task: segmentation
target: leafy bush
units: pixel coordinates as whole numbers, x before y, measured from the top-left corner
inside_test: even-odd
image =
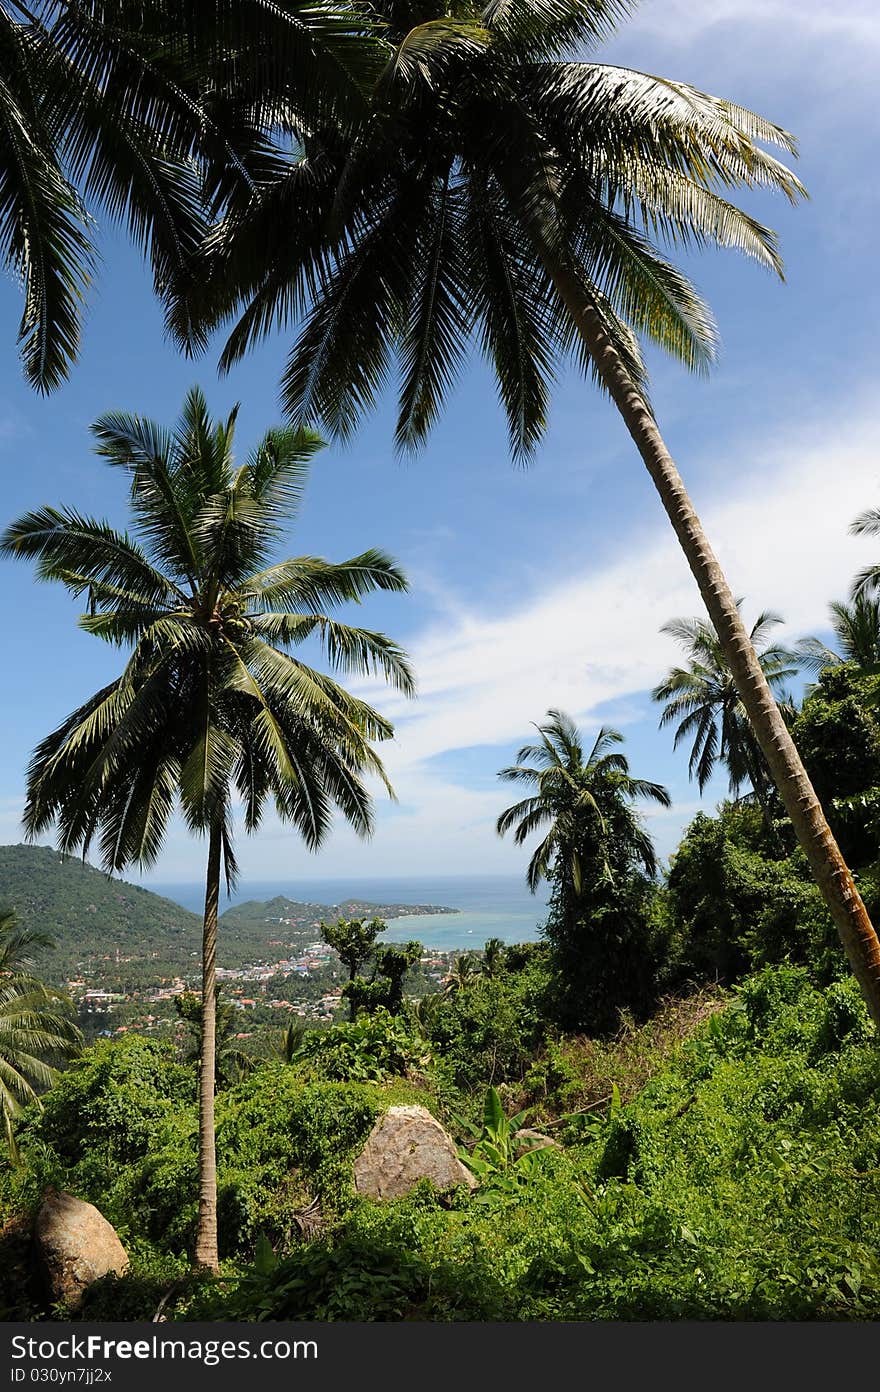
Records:
[[[691,823],[674,857],[668,876],[668,907],[674,930],[664,977],[668,984],[710,980],[732,982],[756,967],[788,959],[811,964],[825,980],[846,968],[831,921],[801,852],[775,859],[754,846],[753,832],[739,809],[728,804],[715,819],[700,813]]]
[[[124,1164],[141,1157],[150,1149],[164,1120],[195,1100],[195,1079],[192,1071],[175,1063],[171,1046],[133,1034],[116,1041],[100,1040],[65,1072],[44,1099],[43,1111],[33,1120],[32,1131],[42,1142],[53,1147],[60,1159],[74,1164],[95,1151],[104,1152],[109,1163]]]
[[[523,1077],[547,1029],[545,1008],[549,974],[546,948],[537,949],[505,958],[516,965],[491,976],[477,975],[462,988],[439,1002],[426,1024],[426,1031],[438,1057],[441,1072],[459,1089],[472,1089]]]
[[[524,1184],[498,1189],[488,1208],[477,1193],[438,1196],[425,1186],[395,1204],[356,1203],[327,1237],[230,1286],[214,1300],[214,1315],[267,1319],[581,1320],[586,1319],[876,1319],[880,1314],[880,1053],[865,1038],[865,1016],[855,986],[845,981],[823,993],[800,967],[767,968],[747,981],[728,1009],[711,1015],[631,1101],[612,1108],[585,1143],[549,1152]]]
[[[876,793],[880,785],[880,723],[877,704],[880,682],[877,676],[864,676],[854,663],[824,670],[817,684],[811,689],[791,730],[818,796],[826,809],[844,855],[850,863],[859,866],[876,859],[880,845],[880,823],[877,818],[876,799],[867,798],[863,815],[859,815],[859,802],[865,794]],[[847,810],[835,805],[840,801],[855,800]]]
[[[298,1060],[307,1062],[313,1075],[331,1080],[359,1082],[381,1081],[389,1077],[405,1075],[410,1068],[425,1064],[427,1060],[425,1048],[404,1018],[380,1007],[359,1014],[355,1021],[336,1024],[325,1030],[308,1032],[297,1056]]]
[[[98,1204],[125,1238],[140,1225],[137,1175],[151,1155],[179,1144],[180,1136],[194,1130],[195,1102],[194,1072],[175,1063],[171,1046],[130,1034],[117,1041],[101,1040],[87,1049],[44,1096],[42,1108],[28,1108],[18,1129],[18,1140],[24,1163],[19,1166],[0,1165],[0,1213],[31,1211],[49,1182]]]

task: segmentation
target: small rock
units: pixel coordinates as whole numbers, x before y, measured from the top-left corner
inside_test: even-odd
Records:
[[[529,1151],[549,1148],[562,1149],[558,1142],[545,1134],[530,1128],[520,1128],[515,1133],[513,1139],[516,1158]]]
[[[401,1197],[411,1191],[420,1179],[426,1178],[441,1192],[463,1183],[473,1190],[477,1184],[476,1179],[458,1158],[454,1142],[437,1120],[423,1106],[391,1106],[375,1125],[354,1165],[355,1188],[359,1194],[382,1199]]]
[[[121,1274],[128,1266],[128,1256],[113,1227],[94,1206],[67,1193],[50,1187],[46,1192],[36,1220],[35,1231],[37,1257],[52,1300],[63,1301],[73,1310],[78,1306],[85,1290],[91,1283],[111,1272]]]

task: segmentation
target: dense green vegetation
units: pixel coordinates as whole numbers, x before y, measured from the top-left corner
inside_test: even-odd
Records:
[[[197,1224],[198,1119],[195,1051],[201,1004],[194,995],[179,1002],[192,1042],[166,1043],[133,1035],[95,1043],[14,1121],[18,1156],[0,1162],[0,1219],[31,1213],[49,1182],[95,1202],[117,1228],[132,1257],[131,1273],[93,1286],[82,1316],[148,1318],[167,1294],[169,1318],[468,1319],[860,1319],[880,1317],[880,1055],[864,1003],[846,970],[825,908],[777,802],[743,798],[695,818],[661,879],[647,876],[627,761],[613,743],[584,758],[576,731],[557,717],[542,792],[550,798],[560,767],[558,741],[564,733],[580,804],[556,803],[549,830],[569,835],[546,868],[572,896],[571,837],[580,849],[580,939],[554,931],[555,897],[543,942],[464,955],[442,991],[387,1002],[375,924],[345,919],[325,926],[360,990],[356,1018],[322,1030],[267,1033],[261,1057],[242,1057],[228,1010],[218,1011],[217,1165],[221,1273],[215,1281],[188,1270]],[[880,678],[837,663],[808,692],[793,725],[851,848],[869,903],[877,895],[879,834],[875,816]],[[400,1101],[425,1104],[454,1136],[480,1187],[441,1196],[423,1183],[406,1199],[379,1203],[356,1196],[351,1163],[383,1108]],[[0,1239],[7,1272],[0,1307],[9,1318],[47,1315],[39,1287],[22,1275],[22,1229],[12,1223]],[[559,978],[578,950],[604,990],[583,996],[587,1032],[573,1032],[560,1007]],[[637,881],[619,973],[601,979],[605,938],[629,883]],[[553,1138],[556,1148],[522,1152],[498,1108]],[[483,1116],[488,1087],[496,1109],[488,1131]]]
[[[387,1102],[421,1100],[466,1142],[469,1135],[429,1064],[416,1060],[417,1082],[392,1077],[409,1062],[404,1052],[375,1051],[388,1032],[377,1018],[371,1039],[352,1040],[346,1081],[335,1080],[342,1052],[265,1066],[218,1099],[219,1206],[224,1275],[208,1287],[197,1276],[182,1284],[175,1317],[391,1319],[778,1318],[876,1318],[880,1313],[880,1124],[880,1061],[864,1008],[852,982],[817,989],[803,968],[777,967],[750,977],[728,1002],[703,998],[690,1019],[670,1008],[652,1029],[631,1030],[598,1051],[580,1043],[543,1052],[518,1088],[501,1087],[508,1111],[525,1104],[565,1147],[494,1168],[474,1194],[444,1198],[421,1186],[409,1198],[382,1205],[353,1196],[350,1160]],[[28,1166],[3,1172],[0,1189],[6,1209],[31,1204],[49,1179],[100,1203],[133,1253],[133,1273],[93,1287],[83,1317],[149,1316],[168,1286],[184,1272],[195,1223],[196,1117],[194,1076],[154,1042],[99,1043],[64,1078],[20,1132]],[[2,1298],[8,1319],[35,1297],[6,1286]],[[350,1070],[374,1058],[373,1080],[353,1081]]]

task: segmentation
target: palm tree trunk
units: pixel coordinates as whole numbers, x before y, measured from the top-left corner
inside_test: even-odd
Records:
[[[839,933],[852,970],[859,983],[875,1025],[880,1029],[880,942],[766,680],[733,597],[649,407],[633,383],[600,318],[584,293],[579,279],[547,243],[535,236],[536,247],[603,383],[618,408],[656,488],[697,583],[759,743],[817,883]]]
[[[195,1249],[195,1264],[215,1272],[219,1269],[217,1234],[217,1188],[214,1110],[216,1040],[216,954],[221,858],[221,827],[215,823],[210,830],[202,947],[202,1002],[199,1080],[199,1207],[198,1228]]]

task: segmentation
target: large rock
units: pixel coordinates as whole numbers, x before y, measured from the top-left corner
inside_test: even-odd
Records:
[[[35,1224],[36,1254],[51,1297],[55,1301],[64,1301],[72,1310],[78,1306],[85,1290],[92,1282],[110,1273],[121,1273],[128,1267],[128,1256],[113,1227],[94,1206],[67,1193],[50,1187],[45,1194]]]
[[[354,1165],[355,1188],[359,1194],[381,1199],[389,1199],[406,1195],[421,1179],[426,1178],[441,1192],[464,1183],[470,1188],[476,1187],[477,1180],[458,1158],[453,1141],[441,1125],[423,1106],[391,1106],[375,1125]]]

